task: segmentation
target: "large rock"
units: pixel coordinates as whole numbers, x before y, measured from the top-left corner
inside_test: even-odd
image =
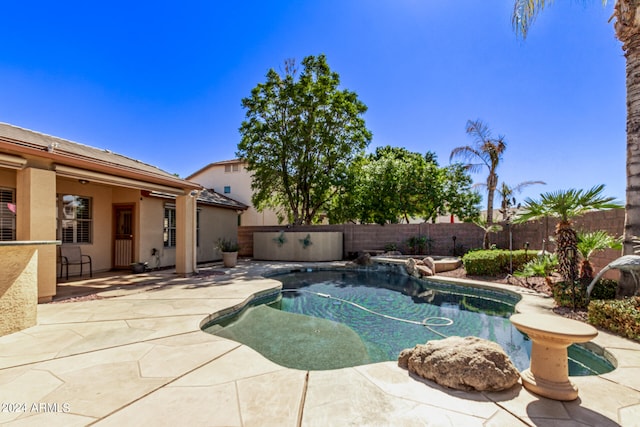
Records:
[[[417,262],[414,258],[409,258],[406,262],[405,266],[407,274],[411,276],[419,277],[419,274],[417,268],[418,263]]]
[[[434,274],[433,270],[428,267],[429,266],[423,265],[417,265],[416,267],[417,273],[418,271],[419,276],[423,277],[424,276],[433,276]]]
[[[424,265],[428,267],[431,271],[435,272],[436,271],[435,262],[433,258],[431,257],[425,257],[422,261]]]
[[[423,378],[431,380],[443,386],[459,390],[496,391],[509,389],[518,382],[520,375],[518,371],[502,348],[494,342],[475,337],[459,337],[455,336],[440,340],[430,341],[423,345],[417,345],[412,349],[406,349],[401,352],[398,361],[398,365]]]

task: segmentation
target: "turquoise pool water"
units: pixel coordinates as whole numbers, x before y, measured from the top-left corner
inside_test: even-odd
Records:
[[[280,365],[298,369],[313,370],[333,369],[383,361],[396,360],[401,350],[432,340],[454,335],[482,337],[500,343],[520,371],[529,367],[530,341],[508,321],[520,297],[503,292],[450,285],[420,280],[386,271],[319,271],[315,272],[297,272],[272,277],[283,283],[283,292],[207,326],[206,331],[244,343]],[[607,372],[614,369],[608,361],[578,346],[571,346],[569,353],[570,375],[587,375]]]

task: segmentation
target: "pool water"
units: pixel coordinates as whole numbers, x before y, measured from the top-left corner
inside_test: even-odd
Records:
[[[287,367],[308,370],[334,369],[384,361],[396,360],[402,350],[432,340],[454,335],[463,336],[471,335],[494,341],[501,345],[519,370],[529,367],[530,341],[511,324],[509,318],[519,297],[504,292],[457,286],[421,280],[387,271],[330,271],[296,272],[272,277],[284,284],[280,294],[205,327],[205,331],[241,342],[255,349],[274,362]],[[579,346],[571,346],[569,350],[569,374],[574,376],[604,373],[613,369],[612,365],[605,359]]]

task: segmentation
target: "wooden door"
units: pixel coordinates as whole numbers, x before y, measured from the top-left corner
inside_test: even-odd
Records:
[[[115,225],[113,267],[117,269],[122,269],[129,268],[134,259],[134,235],[133,206],[128,205],[126,206],[121,205],[119,206],[114,206],[114,213]]]

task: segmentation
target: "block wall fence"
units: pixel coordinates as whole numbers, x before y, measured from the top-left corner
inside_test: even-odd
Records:
[[[296,226],[242,226],[238,228],[238,240],[241,247],[239,255],[245,257],[253,257],[253,233],[263,231],[278,232],[282,231],[313,232],[342,232],[345,257],[367,250],[381,250],[389,243],[395,243],[402,253],[408,253],[407,239],[416,236],[425,236],[431,240],[430,255],[453,255],[454,237],[456,245],[462,245],[465,249],[481,248],[484,232],[477,225],[466,223],[421,223],[419,224],[388,224],[383,226],[368,224],[351,224]],[[548,237],[553,235],[558,220],[551,218],[538,221],[531,221],[525,224],[507,225],[503,224],[503,231],[490,234],[490,241],[502,249],[509,249],[509,235],[511,235],[513,249],[522,249],[528,241],[530,250],[537,252],[545,245],[547,251],[554,252],[555,246]],[[603,230],[618,237],[623,234],[625,209],[612,209],[603,211],[593,211],[573,220],[575,229],[588,231]],[[592,259],[596,272],[621,255],[621,251],[608,249],[595,255]]]

